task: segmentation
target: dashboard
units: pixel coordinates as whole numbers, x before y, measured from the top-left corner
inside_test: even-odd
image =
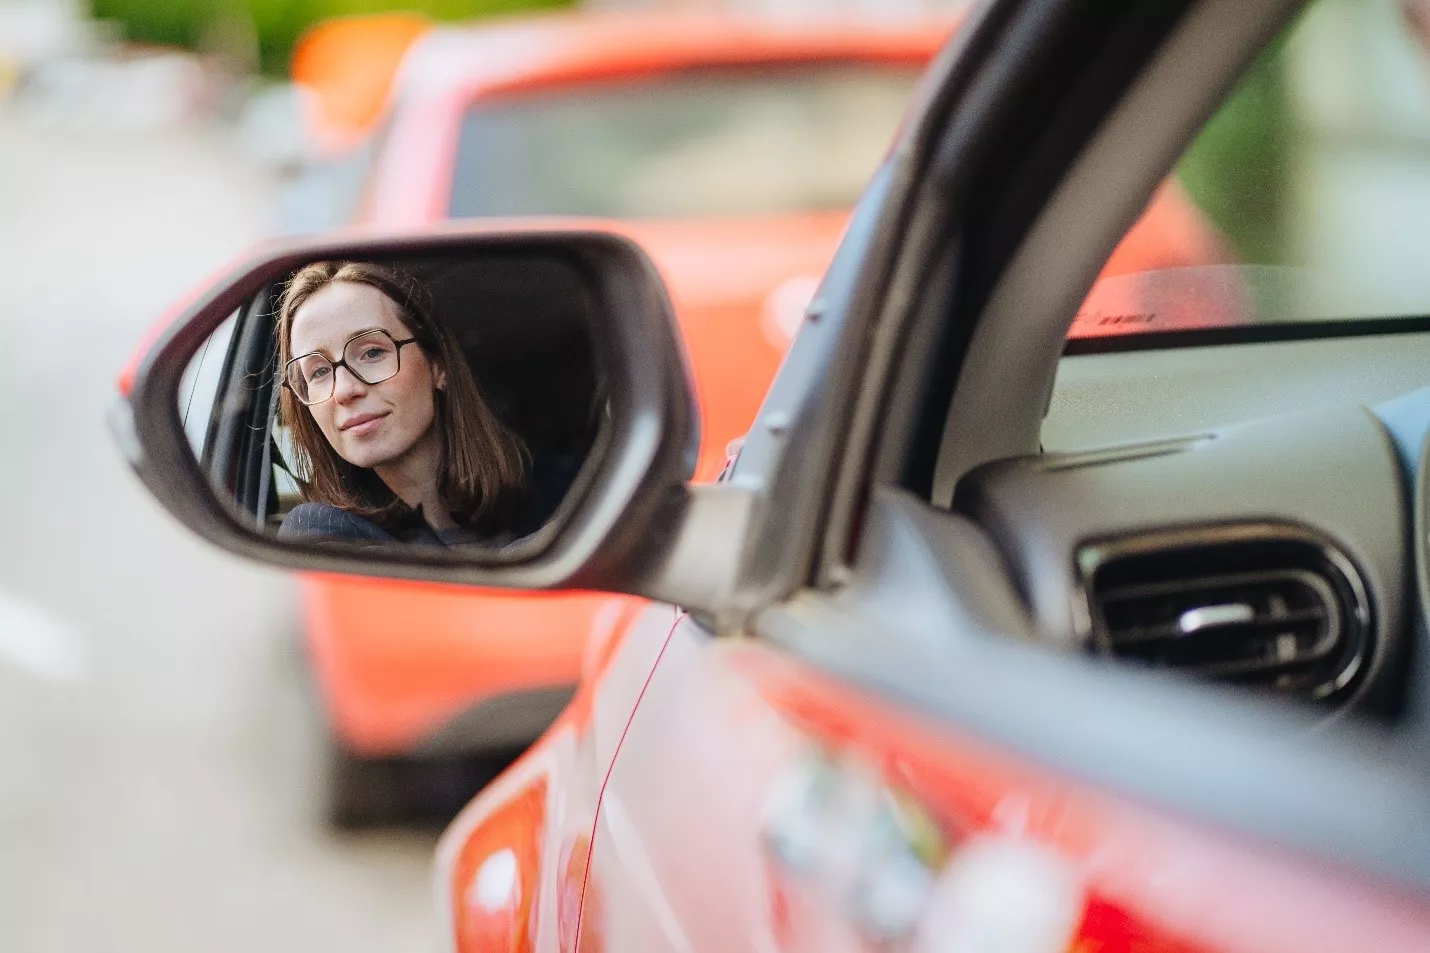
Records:
[[[1034,638],[1058,646],[1249,688],[1316,706],[1327,718],[1352,710],[1392,719],[1403,709],[1416,634],[1424,630],[1424,469],[1422,457],[1430,416],[1430,332],[1406,333],[1064,356],[1046,415],[1042,454],[984,465],[960,481],[953,508],[979,524],[992,540],[1032,619]]]

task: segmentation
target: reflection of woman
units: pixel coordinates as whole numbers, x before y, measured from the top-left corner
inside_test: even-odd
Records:
[[[319,262],[299,270],[282,294],[277,330],[283,379],[280,418],[292,431],[295,467],[305,501],[286,515],[279,534],[285,537],[316,536],[364,541],[392,540],[439,545],[508,540],[527,492],[524,450],[518,438],[501,423],[481,395],[453,333],[435,320],[426,294],[415,281],[395,271],[364,263]]]

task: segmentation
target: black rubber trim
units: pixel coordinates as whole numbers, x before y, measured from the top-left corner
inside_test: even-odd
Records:
[[[1106,337],[1069,339],[1064,347],[1063,356],[1071,356],[1226,345],[1420,333],[1430,332],[1430,316],[1401,317],[1265,324],[1119,335]]]

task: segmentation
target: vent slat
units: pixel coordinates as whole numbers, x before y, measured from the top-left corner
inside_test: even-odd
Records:
[[[1240,677],[1262,673],[1271,675],[1308,667],[1329,659],[1338,651],[1340,641],[1335,631],[1324,632],[1313,644],[1304,645],[1297,639],[1293,650],[1277,651],[1278,635],[1256,635],[1243,638],[1243,643],[1252,642],[1255,647],[1239,653],[1227,652],[1217,661],[1204,662],[1182,661],[1146,650],[1146,643],[1136,646],[1137,650],[1118,653],[1127,658],[1160,665],[1211,677]]]
[[[1304,569],[1286,568],[1288,569],[1201,575],[1185,578],[1166,579],[1107,587],[1098,595],[1103,602],[1169,596],[1185,593],[1254,587],[1269,583],[1292,580],[1316,580],[1316,575]]]
[[[1164,625],[1146,628],[1131,627],[1110,632],[1113,643],[1120,647],[1160,641],[1175,641],[1195,636],[1183,632],[1176,622]],[[1276,617],[1264,616],[1257,616],[1253,621],[1241,624],[1248,626],[1281,626],[1321,622],[1326,618],[1324,611],[1318,608],[1307,608]]]

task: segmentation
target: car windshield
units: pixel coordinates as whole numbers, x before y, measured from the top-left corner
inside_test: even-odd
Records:
[[[704,69],[479,101],[464,116],[449,211],[456,217],[544,214],[636,218],[733,217],[852,208],[890,143],[922,70],[895,65],[838,63],[758,69]]]
[[[1330,333],[1327,322],[1351,322],[1336,333],[1363,333],[1374,327],[1405,328],[1403,319],[1430,316],[1430,274],[1426,253],[1430,209],[1430,0],[1317,0],[1262,56],[1185,154],[1135,227],[1124,238],[1075,318],[1071,338],[1269,326],[1267,333],[1289,333],[1292,325],[1311,333]]]

